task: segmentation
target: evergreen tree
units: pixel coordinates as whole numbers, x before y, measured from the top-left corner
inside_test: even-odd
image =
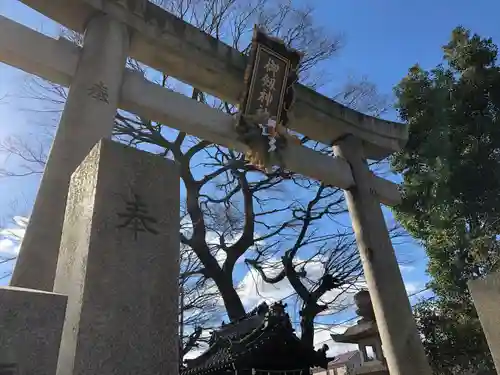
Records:
[[[456,374],[471,370],[486,374],[493,369],[489,351],[467,288],[467,281],[495,271],[500,264],[500,71],[496,64],[498,48],[490,39],[482,38],[459,26],[452,33],[451,41],[444,47],[444,62],[428,72],[415,65],[396,88],[397,106],[401,119],[409,124],[409,140],[405,148],[391,159],[392,168],[403,176],[403,203],[395,209],[397,220],[425,247],[429,260],[428,273],[431,278],[430,285],[436,297],[432,300],[419,304],[415,310],[421,332],[425,336],[424,343],[436,374]]]

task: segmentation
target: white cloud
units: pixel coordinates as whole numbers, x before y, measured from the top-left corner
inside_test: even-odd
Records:
[[[5,238],[0,240],[0,257],[3,256],[14,256],[18,254],[18,244],[11,240],[7,238]]]
[[[185,360],[187,359],[191,359],[196,358],[205,352],[209,347],[207,343],[205,342],[200,342],[198,347],[194,348],[185,355],[183,359]],[[201,338],[206,339],[208,339],[211,335],[211,331],[206,330],[202,332]]]
[[[19,246],[22,239],[23,239],[28,222],[28,218],[23,217],[19,216],[15,216],[13,219],[15,227],[11,227],[0,230],[0,255],[9,256],[16,256],[19,251]]]
[[[412,272],[416,269],[415,266],[409,265],[404,265],[400,264],[399,267],[401,273],[408,273]]]
[[[319,329],[315,331],[314,340],[314,345],[315,349],[320,349],[324,344],[328,345],[329,349],[327,352],[328,357],[334,356],[339,354],[358,349],[358,345],[354,344],[340,343],[334,342],[330,335],[333,334],[340,334],[344,333],[349,326],[345,325],[339,325],[327,330],[323,329]]]
[[[246,309],[250,309],[265,301],[270,303],[285,299],[296,293],[286,278],[275,284],[266,283],[261,276],[255,269],[251,268],[245,276],[238,286],[238,293]],[[362,279],[353,286],[349,286],[344,288],[334,289],[328,292],[321,298],[321,302],[332,306],[334,310],[342,306],[353,304],[353,296],[360,288],[364,287],[364,283]],[[306,264],[305,269],[308,278],[314,280],[319,280],[323,274],[324,270],[324,262],[320,259],[314,259]],[[276,258],[268,261],[265,273],[267,277],[275,277],[282,269],[281,262]],[[311,287],[306,279],[301,279],[306,287]],[[326,310],[322,314],[330,314],[335,311],[330,310]],[[299,263],[303,261],[297,257],[296,262]]]
[[[418,291],[418,283],[412,282],[407,282],[406,284],[405,282],[405,287],[408,294],[411,294],[417,291]]]
[[[425,286],[423,282],[406,282],[405,285],[406,290],[408,295],[421,291]]]
[[[15,222],[16,227],[7,228],[0,230],[0,236],[11,239],[15,241],[20,241],[23,239],[29,219],[25,217],[20,216],[16,216],[13,218],[14,224]]]
[[[268,302],[275,302],[286,298],[293,294],[293,289],[287,280],[285,279],[275,284],[265,283],[261,276],[260,276],[256,270],[250,269],[239,284],[238,287],[238,293],[247,311],[258,305],[260,303],[264,301]],[[269,277],[275,276],[280,270],[275,268],[274,272],[268,272]]]

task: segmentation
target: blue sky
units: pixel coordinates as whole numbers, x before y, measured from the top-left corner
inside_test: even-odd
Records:
[[[411,1],[391,0],[375,0],[371,1],[355,0],[331,1],[320,0],[311,2],[317,7],[316,15],[317,21],[326,26],[345,33],[346,45],[339,55],[335,65],[338,79],[347,73],[358,75],[366,74],[372,82],[376,83],[382,92],[391,92],[392,88],[404,76],[411,65],[417,62],[425,69],[433,68],[441,59],[441,46],[447,42],[454,27],[461,25],[484,37],[492,37],[498,44],[500,40],[500,29],[497,17],[500,7],[500,3],[493,0],[480,0],[475,2],[464,0],[451,1],[447,0],[434,1],[430,0]]]
[[[329,95],[331,87],[342,86],[347,76],[366,77],[377,85],[380,92],[391,95],[393,86],[397,84],[406,73],[409,67],[418,62],[425,70],[433,67],[441,61],[441,46],[447,42],[453,28],[462,25],[483,36],[492,37],[495,42],[500,42],[500,29],[497,22],[500,9],[499,1],[487,0],[473,2],[464,0],[452,1],[435,1],[425,0],[416,2],[389,0],[366,1],[356,0],[313,0],[315,21],[327,29],[344,34],[345,45],[332,62],[330,84],[323,93]],[[36,118],[21,109],[23,102],[19,97],[22,93],[21,87],[26,78],[24,73],[0,63],[0,99],[0,132],[0,139],[15,134],[35,134],[37,130]],[[37,189],[38,177],[11,179],[0,179],[0,217],[7,219],[13,215],[28,215]],[[0,0],[0,14],[50,35],[58,34],[58,26],[37,13],[14,0]],[[407,260],[412,261],[411,266],[405,268],[403,274],[409,290],[418,290],[425,282],[425,253],[415,244],[406,243],[395,248]],[[397,115],[392,111],[386,116],[395,120]],[[341,322],[352,315],[347,314],[338,318]],[[5,161],[0,155],[0,168]]]

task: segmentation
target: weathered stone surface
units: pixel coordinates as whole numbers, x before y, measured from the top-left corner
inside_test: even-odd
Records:
[[[55,374],[61,336],[67,301],[67,297],[63,295],[36,290],[12,287],[0,287],[0,363],[13,364],[17,366],[18,375],[51,375]]]
[[[470,291],[485,335],[495,364],[498,374],[500,374],[500,272],[488,275],[486,278],[469,281],[468,286]]]
[[[383,364],[377,361],[372,362],[374,363],[366,362],[361,367],[354,370],[354,374],[357,375],[390,375],[389,372]]]
[[[118,104],[129,43],[126,26],[104,15],[98,15],[91,19],[87,24],[84,40],[84,44],[75,75],[72,81],[63,113],[50,152],[30,219],[21,247],[19,255],[10,285],[52,291],[54,281],[68,186],[71,175],[95,144],[102,138],[111,136]]]
[[[174,164],[160,157],[103,139],[90,153],[73,175],[71,180],[54,290],[70,295],[62,339],[57,375],[97,374],[101,375],[176,374],[178,370],[178,284],[179,262],[179,176]],[[137,208],[136,220],[131,216]]]

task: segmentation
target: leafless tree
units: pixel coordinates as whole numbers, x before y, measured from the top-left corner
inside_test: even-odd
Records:
[[[346,209],[342,191],[279,168],[267,174],[245,161],[244,155],[172,129],[162,124],[119,111],[116,117],[114,138],[130,145],[143,148],[173,160],[179,165],[186,198],[181,221],[186,228],[181,231],[182,265],[180,284],[183,291],[181,319],[184,327],[182,355],[194,348],[202,337],[202,327],[211,326],[222,304],[229,319],[234,320],[245,314],[244,304],[232,280],[238,263],[256,271],[267,284],[287,280],[295,292],[293,296],[299,303],[301,338],[309,345],[313,345],[314,319],[326,310],[344,309],[340,296],[356,283],[362,271],[350,227],[345,224]],[[341,39],[314,24],[311,7],[295,5],[289,0],[166,0],[157,2],[166,9],[246,54],[254,24],[281,38],[289,45],[305,53],[300,71],[301,83],[317,88],[326,81],[317,79],[325,74],[332,58],[341,46]],[[3,142],[2,150],[23,160],[20,171],[1,170],[4,176],[37,174],[43,170],[47,147],[35,147],[26,141],[13,138]],[[365,112],[379,114],[388,104],[367,80],[355,85],[352,80],[338,99]],[[31,87],[34,98],[60,110],[67,91],[58,86],[35,79]],[[235,113],[235,107],[192,87],[191,98],[230,113]],[[331,154],[330,147],[301,138],[301,143],[327,154]],[[172,88],[176,81],[164,74],[159,74],[158,84]],[[129,61],[131,68],[142,70],[147,69],[137,62]],[[79,35],[65,32],[72,41],[81,42]]]

